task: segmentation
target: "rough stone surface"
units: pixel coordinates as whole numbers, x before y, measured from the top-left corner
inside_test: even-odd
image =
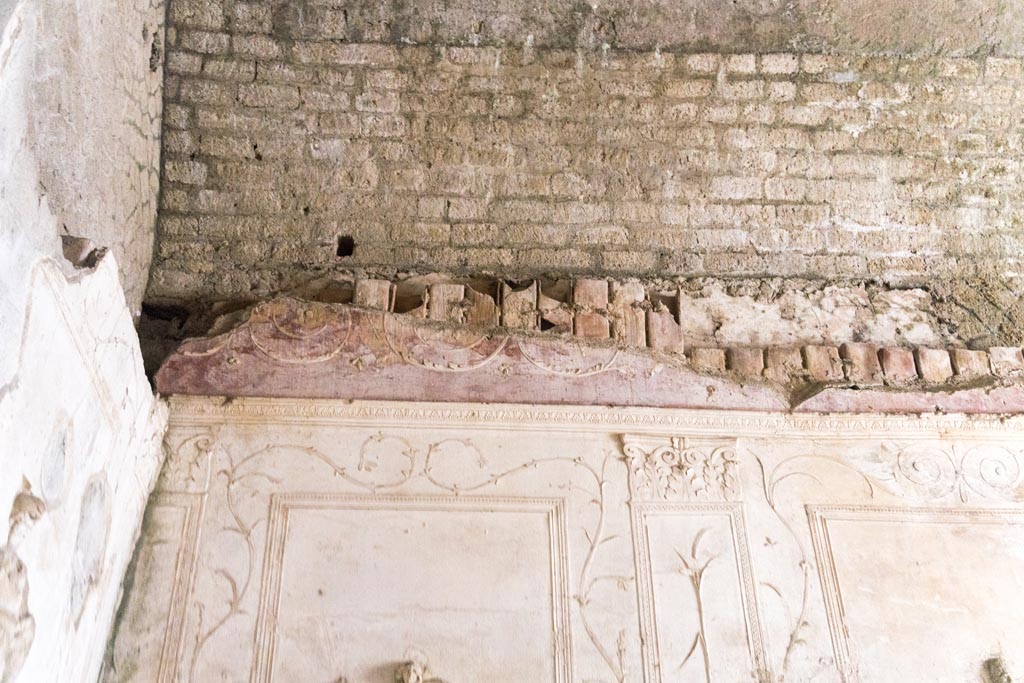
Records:
[[[882,384],[882,369],[879,362],[878,349],[875,345],[864,343],[844,343],[839,349],[847,379],[856,384],[866,386]]]
[[[570,407],[196,398],[174,400],[167,462],[153,503],[112,653],[118,673],[108,683],[152,683],[162,671],[171,679],[390,682],[411,660],[445,681],[808,681],[838,683],[855,669],[862,681],[978,681],[996,643],[1015,642],[1024,610],[1019,554],[1024,542],[1024,460],[1021,418],[754,415],[734,412]],[[1008,646],[1001,665],[1016,681],[1024,671],[1024,654]]]
[[[682,354],[685,350],[685,340],[680,326],[671,311],[656,311],[652,310],[647,312],[647,341],[652,349],[663,352]]]
[[[690,362],[694,369],[700,372],[724,372],[726,368],[726,355],[725,350],[721,349],[707,348],[692,348],[687,351]]]
[[[409,44],[492,45],[594,49],[605,47],[670,51],[773,52],[793,50],[896,54],[1019,54],[1024,48],[1024,38],[1020,33],[1022,13],[1017,3],[992,0],[916,0],[907,3],[888,0],[710,0],[653,0],[639,4],[630,0],[610,0],[598,4],[554,2],[547,0],[450,0],[441,7],[426,0],[405,2],[368,0],[235,2],[231,0],[173,0],[169,13],[175,25],[203,31],[236,30],[267,53],[273,51],[256,37],[270,35],[280,39]],[[769,67],[773,73],[789,73],[796,67],[786,55],[772,56]],[[749,59],[741,54],[732,64],[739,70],[751,70]]]
[[[939,383],[948,380],[954,373],[949,352],[947,350],[918,348],[914,351],[920,376],[927,382]]]
[[[769,276],[921,288],[964,345],[1018,344],[1024,330],[1018,257],[1021,250],[1022,142],[1016,123],[1024,71],[1019,58],[852,56],[793,53],[760,55],[507,47],[454,47],[340,42],[318,35],[313,11],[301,37],[267,25],[236,24],[227,18],[176,23],[169,40],[160,243],[149,294],[155,301],[248,300],[265,297],[342,267],[436,270],[517,277],[550,273],[761,279]],[[339,238],[352,238],[352,254],[339,257]]]
[[[837,347],[825,346],[805,346],[802,351],[809,376],[814,380],[821,382],[838,381],[844,378],[843,366]]]
[[[727,369],[743,377],[754,378],[759,378],[763,373],[765,365],[764,360],[764,350],[757,348],[730,348],[727,352]]]
[[[766,364],[765,377],[771,381],[783,384],[799,379],[804,380],[804,363],[800,348],[769,348],[765,354]]]
[[[1014,376],[1024,374],[1024,356],[1021,349],[1017,347],[994,347],[989,349],[989,353],[992,369],[995,374],[1002,376]]]
[[[918,379],[918,372],[913,348],[886,347],[879,351],[879,358],[884,375],[886,384],[897,385],[908,384]]]
[[[954,349],[950,352],[952,364],[957,376],[967,379],[988,375],[991,371],[988,352],[982,351],[963,349]]]
[[[374,280],[365,278],[359,280],[356,284],[354,294],[354,303],[357,305],[384,310],[389,310],[392,304],[391,289],[391,283],[386,280]]]
[[[640,282],[632,282],[620,283],[612,282],[612,298],[609,310],[609,315],[612,322],[612,337],[623,344],[637,346],[647,346],[646,322],[647,318],[644,308],[647,303],[647,293],[645,288]]]

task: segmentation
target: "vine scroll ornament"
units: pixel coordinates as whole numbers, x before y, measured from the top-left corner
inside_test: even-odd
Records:
[[[239,458],[230,458],[215,474],[223,482],[226,506],[231,523],[223,531],[243,540],[244,571],[240,574],[227,568],[217,568],[214,573],[230,588],[219,618],[211,619],[201,603],[197,603],[197,633],[185,681],[200,681],[199,669],[207,645],[226,624],[243,613],[242,603],[255,582],[255,566],[259,554],[254,538],[257,527],[267,522],[264,518],[247,519],[238,506],[240,498],[251,498],[261,484],[274,488],[282,483],[262,471],[261,460],[277,453],[290,452],[326,466],[336,478],[357,489],[373,495],[395,492],[414,481],[425,482],[439,492],[453,496],[468,495],[491,488],[506,480],[540,468],[561,468],[578,474],[583,481],[568,484],[569,488],[587,496],[598,514],[594,526],[585,530],[585,556],[577,578],[576,590],[569,596],[576,605],[576,615],[587,637],[616,683],[624,683],[628,679],[626,631],[621,629],[615,638],[600,633],[590,614],[596,586],[610,581],[623,590],[627,590],[634,577],[596,573],[595,565],[600,551],[617,538],[606,530],[607,490],[611,477],[609,470],[618,460],[613,453],[606,453],[600,464],[588,462],[581,457],[540,457],[496,471],[489,469],[489,460],[470,439],[446,439],[417,447],[401,436],[378,434],[367,439],[357,451],[354,466],[338,464],[332,454],[301,444],[277,444],[258,449]],[[395,668],[396,680],[424,683],[444,683],[428,674],[425,663],[412,659]],[[477,478],[459,483],[442,474],[437,461],[469,457],[467,472],[480,471]],[[196,443],[195,447],[201,450],[209,445]]]

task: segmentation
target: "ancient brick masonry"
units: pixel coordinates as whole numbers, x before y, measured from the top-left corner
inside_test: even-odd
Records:
[[[414,396],[440,401],[494,401],[539,403],[596,402],[611,404],[639,401],[650,406],[827,412],[928,412],[1007,413],[1024,407],[1024,355],[1019,347],[994,347],[988,350],[882,347],[868,343],[767,347],[688,348],[670,297],[647,292],[641,284],[589,279],[555,283],[534,281],[513,287],[503,281],[458,282],[439,278],[418,290],[377,278],[338,282],[315,301],[284,297],[257,306],[238,319],[220,321],[218,335],[186,341],[157,372],[157,389],[168,394],[406,400]]]
[[[610,339],[623,348],[644,348],[685,358],[690,365],[701,372],[724,373],[747,379],[763,379],[782,384],[817,382],[847,383],[858,387],[963,384],[985,379],[1024,377],[1024,353],[1018,347],[995,347],[985,350],[884,347],[869,343],[844,343],[840,345],[808,345],[800,347],[771,347],[687,348],[678,318],[679,307],[673,296],[648,292],[641,283],[586,279],[562,283],[559,299],[547,295],[540,280],[514,288],[503,282],[475,283],[476,287],[458,282],[435,282],[413,297],[418,306],[395,306],[401,286],[381,279],[360,279],[351,284],[351,291],[333,296],[360,306],[469,327],[543,332],[597,341]]]
[[[263,4],[236,4],[232,15],[207,20],[172,12],[167,68],[161,239],[149,296],[162,299],[243,298],[268,295],[332,268],[372,266],[509,274],[571,273],[876,278],[895,284],[1012,276],[1021,247],[1023,137],[1018,124],[1024,89],[1024,61],[1013,58],[857,58],[799,54],[676,54],[664,52],[576,51],[522,47],[464,48],[345,43],[273,34],[270,10]],[[354,238],[353,255],[338,257],[338,236]]]

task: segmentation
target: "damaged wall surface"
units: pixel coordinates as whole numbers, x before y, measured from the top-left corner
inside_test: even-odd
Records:
[[[164,404],[154,398],[144,374],[136,335],[121,291],[115,262],[109,255],[97,266],[67,278],[58,262],[41,258],[32,272],[26,316],[3,331],[17,338],[15,374],[0,383],[0,435],[4,435],[0,470],[0,506],[5,524],[0,551],[0,669],[0,679],[12,681],[90,681],[96,678],[145,505],[163,459],[161,445],[167,412]]]
[[[448,0],[441,5],[429,0],[335,0],[329,3],[312,0],[261,0],[254,2],[234,2],[230,0],[175,0],[171,5],[171,20],[206,29],[219,29],[226,21],[249,25],[253,18],[271,17],[276,31],[290,38],[367,42],[509,45],[533,44],[542,47],[593,48],[606,44],[630,49],[705,50],[725,52],[799,50],[861,53],[947,54],[968,55],[989,53],[1020,54],[1024,47],[1020,27],[1022,8],[1016,3],[993,0],[913,0],[907,3],[882,0],[649,0],[639,3],[628,0],[607,0],[603,2],[552,2],[548,0]]]
[[[352,304],[328,304],[281,297],[217,321],[222,334],[187,340],[165,361],[154,379],[160,393],[183,395],[407,400],[639,406],[800,412],[1013,414],[1024,410],[1024,356],[1020,347],[996,347],[980,350],[875,345],[863,343],[758,346],[689,346],[685,328],[663,302],[654,307],[637,288],[613,290],[602,280],[576,281],[569,303],[550,298],[535,286],[501,293],[500,302],[463,284],[432,284],[415,309],[395,314],[397,296],[385,280],[357,281]]]
[[[0,277],[4,292],[5,319],[24,306],[27,274],[37,253],[60,255],[59,235],[81,236],[112,250],[121,270],[121,282],[133,315],[138,311],[147,281],[153,246],[159,166],[164,5],[156,0],[106,0],[97,3],[37,2],[6,2],[0,63],[3,108],[0,114],[0,194],[0,237],[17,253]]]
[[[689,278],[800,278],[928,288],[931,301],[944,302],[961,343],[1018,343],[1021,329],[1020,289],[1022,140],[1017,120],[1024,63],[1019,57],[852,56],[789,52],[727,54],[610,49],[558,49],[530,44],[482,47],[345,42],[326,32],[330,14],[321,7],[290,23],[291,5],[203,3],[215,13],[188,11],[194,4],[177,0],[171,5],[160,239],[149,296],[156,302],[260,298],[341,266],[501,274],[591,273]]]
[[[95,3],[33,2],[4,3],[0,15],[0,380],[0,594],[0,679],[7,681],[95,681],[145,504],[159,468],[166,407],[155,399],[144,374],[132,314],[139,308],[150,258],[157,191],[163,6],[159,3],[110,1]]]

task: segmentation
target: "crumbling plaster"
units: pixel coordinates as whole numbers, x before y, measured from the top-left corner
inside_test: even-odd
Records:
[[[94,3],[36,2],[4,3],[0,10],[0,346],[0,570],[0,681],[95,681],[146,500],[162,461],[161,443],[167,412],[146,381],[132,314],[138,311],[148,274],[157,194],[163,6],[159,3],[106,0]]]
[[[0,15],[4,34],[0,54],[0,164],[0,234],[17,252],[10,269],[0,275],[5,290],[12,295],[4,302],[23,306],[26,276],[36,253],[60,254],[59,235],[83,236],[112,250],[120,266],[121,282],[133,313],[138,311],[147,281],[153,245],[159,162],[164,6],[160,0],[107,0],[95,3],[57,1],[5,3]]]
[[[1024,329],[1018,256],[1021,248],[1021,136],[1015,125],[1024,61],[1003,43],[1017,25],[1006,7],[880,3],[843,16],[822,4],[817,9],[844,35],[855,35],[854,24],[900,26],[906,41],[883,48],[830,38],[816,45],[796,38],[760,44],[738,22],[703,31],[706,42],[661,43],[651,27],[628,39],[630,26],[679,27],[676,19],[653,20],[666,6],[650,5],[601,24],[616,34],[592,41],[551,18],[565,7],[502,6],[492,29],[487,8],[474,7],[475,35],[460,33],[460,7],[370,6],[171,0],[160,235],[148,297],[157,304],[260,300],[338,270],[441,272],[514,278],[548,275],[673,278],[688,289],[756,290],[756,304],[770,307],[781,296],[806,294],[810,306],[824,283],[907,290],[942,321],[930,334],[972,347],[1019,343]],[[964,51],[956,46],[968,27],[1002,21],[1006,35]],[[570,10],[572,20],[618,11],[611,6]],[[803,15],[796,7],[762,6],[764,16]],[[436,21],[418,33],[410,16],[432,12]],[[743,5],[713,4],[723,18]],[[983,18],[948,19],[949,8]],[[888,22],[882,10],[906,15]],[[930,30],[911,29],[926,18]]]

